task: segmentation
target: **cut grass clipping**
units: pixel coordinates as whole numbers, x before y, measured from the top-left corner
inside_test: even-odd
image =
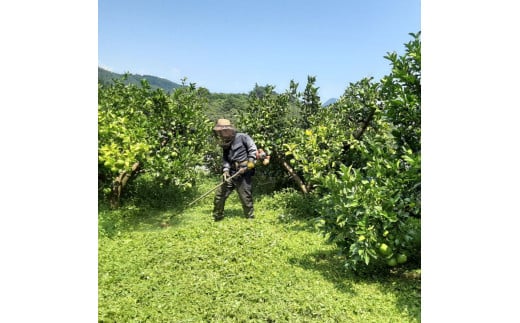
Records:
[[[347,273],[334,245],[326,244],[323,237],[304,220],[280,221],[285,211],[272,206],[273,197],[255,198],[256,219],[251,221],[244,218],[237,194],[233,193],[227,201],[224,221],[214,222],[211,216],[213,194],[179,214],[157,211],[144,220],[113,235],[100,234],[98,250],[98,313],[100,322],[420,322],[420,279],[386,274],[361,278]]]

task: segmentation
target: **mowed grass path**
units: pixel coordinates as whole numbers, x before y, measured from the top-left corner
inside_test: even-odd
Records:
[[[398,322],[420,322],[420,280],[385,274],[360,278],[346,273],[335,246],[326,244],[324,238],[305,220],[280,221],[283,212],[272,205],[272,197],[255,198],[256,219],[251,221],[243,218],[237,194],[233,193],[228,200],[226,207],[226,219],[214,223],[211,216],[212,194],[178,215],[174,211],[151,215],[148,221],[142,221],[130,230],[126,230],[112,237],[99,236],[98,309],[100,322]],[[167,223],[162,222],[163,218],[171,218]]]

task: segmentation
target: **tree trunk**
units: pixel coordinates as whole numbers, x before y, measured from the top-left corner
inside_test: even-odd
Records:
[[[297,183],[303,193],[307,194],[308,192],[306,185],[304,183],[295,171],[284,161],[283,160],[283,165],[289,173]]]
[[[362,123],[361,126],[358,130],[354,135],[355,140],[359,140],[365,131],[372,120],[376,110],[375,108],[372,108],[367,117]]]
[[[137,161],[132,167],[132,172],[122,172],[114,181],[112,186],[112,190],[110,198],[110,204],[112,209],[116,209],[119,207],[121,194],[128,181],[138,170],[140,165]]]
[[[362,122],[360,126],[354,134],[353,136],[356,140],[360,140],[360,139],[366,130],[372,120],[376,110],[374,107],[369,113],[366,119],[362,121]],[[350,148],[350,144],[348,142],[344,142],[343,145],[343,154],[346,154]]]

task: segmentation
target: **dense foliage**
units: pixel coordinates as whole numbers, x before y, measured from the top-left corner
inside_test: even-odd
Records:
[[[233,120],[240,110],[247,106],[247,94],[235,94],[215,93],[211,93],[204,89],[207,93],[207,109],[206,107],[205,112],[209,119],[215,122],[221,118],[225,118],[231,120]]]
[[[110,86],[99,84],[98,93],[98,138],[99,154],[98,159],[99,189],[106,195],[110,196],[113,207],[118,205],[123,189],[130,179],[142,172],[148,172],[156,181],[158,189],[165,185],[173,185],[190,188],[193,183],[195,166],[203,164],[204,152],[208,150],[208,136],[209,122],[203,112],[203,102],[193,84],[176,89],[169,97],[160,89],[152,90],[144,79],[141,86],[126,85],[120,80],[115,80],[115,84]]]

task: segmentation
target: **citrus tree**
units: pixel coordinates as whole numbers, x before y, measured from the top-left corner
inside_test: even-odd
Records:
[[[274,91],[274,86],[270,85],[263,87],[256,86],[254,90],[249,93],[247,106],[243,109],[238,111],[236,118],[237,127],[242,131],[246,132],[252,136],[257,146],[267,152],[270,156],[270,164],[268,168],[262,169],[267,176],[276,179],[280,182],[284,182],[285,172],[283,167],[284,159],[284,155],[282,151],[283,144],[292,137],[292,133],[296,123],[295,118],[290,118],[291,105],[294,100],[293,94],[296,89],[297,85],[293,83],[290,92],[279,94]]]
[[[99,188],[103,195],[109,198],[112,206],[117,208],[122,192],[129,181],[145,171],[156,182],[159,188],[164,185],[172,184],[181,187],[190,187],[193,183],[194,166],[202,164],[204,153],[207,149],[207,139],[209,123],[203,112],[203,101],[194,84],[187,86],[183,83],[183,87],[177,89],[169,96],[160,89],[152,90],[145,79],[140,86],[123,84],[124,79],[114,81],[112,86],[98,84],[98,176]]]
[[[303,93],[298,91],[299,84],[291,81],[288,89],[283,93],[274,93],[274,86],[268,85],[262,88],[257,87],[249,93],[248,106],[237,114],[237,124],[245,131],[253,135],[258,147],[266,150],[271,157],[269,166],[264,172],[278,183],[278,187],[292,185],[288,182],[294,180],[298,186],[303,192],[307,192],[307,186],[301,176],[290,164],[291,156],[287,154],[287,147],[293,142],[295,137],[310,121],[321,105],[317,93],[317,89],[314,85],[316,81],[315,77],[309,75],[307,84]]]
[[[402,56],[393,53],[386,56],[392,63],[392,72],[383,78],[380,85],[374,88],[376,96],[375,105],[366,104],[367,110],[362,113],[366,116],[371,116],[371,121],[365,128],[363,136],[356,139],[355,133],[348,144],[348,151],[343,158],[338,173],[327,173],[320,183],[321,193],[323,197],[320,212],[320,221],[323,232],[328,235],[330,241],[336,243],[346,256],[346,266],[357,270],[362,262],[367,265],[373,261],[394,266],[412,259],[420,261],[420,179],[421,165],[420,142],[420,33],[412,34],[414,39],[406,45],[406,53]],[[353,107],[352,103],[362,97],[362,92],[347,90],[339,105],[347,101],[345,116],[356,115],[355,111],[348,112]],[[360,129],[366,126],[362,121]]]
[[[362,164],[360,157],[351,148],[359,144],[362,137],[376,133],[376,124],[373,120],[379,105],[379,85],[371,82],[371,78],[366,78],[349,86],[342,97],[336,103],[325,108],[316,108],[311,115],[307,113],[305,127],[295,132],[291,141],[284,145],[285,153],[296,172],[300,174],[302,179],[306,184],[306,192],[310,192],[321,183],[323,176],[339,170],[340,164]],[[303,111],[307,109],[304,104]]]
[[[393,266],[411,259],[418,260],[420,255],[420,72],[420,33],[412,34],[413,40],[405,45],[407,50],[402,57],[393,52],[384,57],[391,61],[392,71],[379,82],[373,82],[372,78],[366,78],[351,84],[337,102],[325,108],[314,109],[309,113],[308,106],[300,105],[305,121],[300,128],[295,130],[283,145],[286,158],[305,186],[303,191],[314,195],[319,203],[314,205],[322,231],[330,241],[336,243],[346,257],[346,267],[357,269],[362,264],[368,265],[372,262],[383,263]]]

